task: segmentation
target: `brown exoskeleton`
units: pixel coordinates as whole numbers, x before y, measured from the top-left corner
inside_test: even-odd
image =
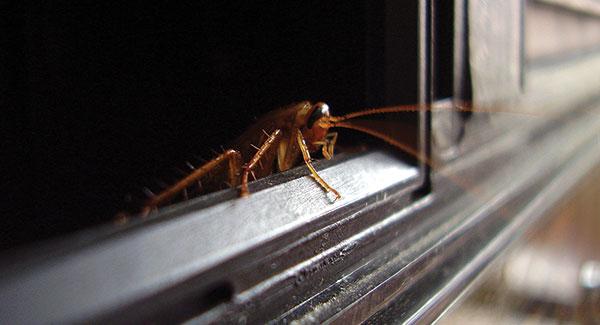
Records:
[[[331,116],[328,105],[321,102],[314,104],[304,101],[271,112],[247,129],[229,149],[156,195],[146,200],[142,209],[142,215],[146,215],[152,210],[170,203],[177,197],[188,198],[188,188],[195,185],[202,177],[222,164],[227,164],[227,169],[229,184],[233,187],[240,186],[240,194],[243,198],[249,195],[248,184],[249,175],[256,179],[270,175],[274,170],[285,171],[295,166],[302,159],[317,183],[327,192],[332,194],[335,201],[342,196],[323,179],[319,175],[311,163],[310,153],[320,150],[326,159],[332,158],[337,137],[337,132],[328,132],[331,127],[345,127],[368,133],[413,154],[413,150],[383,133],[352,124],[348,120],[357,117],[378,114],[419,110],[414,106],[401,106],[366,110],[338,117]]]

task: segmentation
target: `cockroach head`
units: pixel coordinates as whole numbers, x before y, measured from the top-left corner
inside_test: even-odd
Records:
[[[329,117],[330,115],[329,107],[326,103],[320,102],[314,104],[312,108],[312,112],[310,114],[306,124],[307,128],[312,129],[313,125],[322,118],[325,117]]]

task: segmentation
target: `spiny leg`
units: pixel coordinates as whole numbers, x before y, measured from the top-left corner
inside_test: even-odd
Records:
[[[228,168],[230,184],[235,187],[239,182],[239,176],[241,168],[241,155],[237,150],[229,149],[215,158],[196,169],[190,174],[173,185],[169,187],[157,195],[152,197],[145,202],[141,213],[143,217],[154,209],[168,202],[180,193],[187,190],[187,188],[194,184],[202,177],[222,163],[227,160],[229,163]]]
[[[301,150],[303,157],[305,163],[309,169],[313,177],[317,182],[325,191],[333,193],[336,197],[335,200],[341,198],[341,195],[333,188],[322,179],[318,174],[312,165],[311,160],[310,154],[308,149],[301,131],[298,129],[296,129],[297,135],[297,141]]]
[[[240,183],[240,175],[242,167],[242,158],[240,153],[234,150],[229,150],[235,152],[235,154],[232,154],[229,159],[228,171],[229,181],[229,185],[233,188],[237,187]]]
[[[252,170],[264,155],[266,151],[270,149],[273,145],[273,144],[279,140],[281,133],[281,129],[277,129],[270,134],[261,146],[257,151],[249,162],[242,167],[242,174],[240,194],[242,197],[246,197],[249,195],[248,184],[248,177]]]

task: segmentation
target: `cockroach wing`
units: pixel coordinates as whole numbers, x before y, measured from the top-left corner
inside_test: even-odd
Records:
[[[283,136],[278,147],[278,154],[277,158],[278,163],[278,167],[280,171],[284,171],[289,169],[295,166],[300,159],[301,152],[297,142],[296,137],[292,136],[289,132],[284,132]]]
[[[241,152],[243,162],[247,162],[253,157],[257,150],[256,147],[260,147],[272,132],[279,128],[282,132],[279,142],[265,152],[258,166],[254,169],[254,173],[257,178],[261,178],[271,174],[276,171],[275,159],[279,160],[278,155],[279,148],[282,143],[287,143],[291,137],[289,131],[293,126],[297,110],[296,104],[269,112],[263,117],[254,123],[239,137],[229,146]]]

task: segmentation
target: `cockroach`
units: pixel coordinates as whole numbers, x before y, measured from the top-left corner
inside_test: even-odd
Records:
[[[341,127],[353,129],[370,134],[418,157],[419,155],[415,150],[382,132],[351,123],[354,118],[371,115],[412,111],[419,111],[418,107],[413,105],[378,108],[360,111],[341,116],[332,116],[328,104],[321,102],[314,103],[303,101],[268,113],[245,131],[231,147],[178,181],[155,195],[151,195],[144,203],[141,212],[143,216],[155,209],[173,202],[176,197],[187,199],[189,188],[197,185],[201,178],[217,168],[226,166],[229,185],[234,188],[239,187],[239,195],[246,198],[250,193],[248,188],[249,176],[258,179],[269,175],[276,171],[287,171],[302,161],[309,170],[312,177],[324,191],[333,196],[334,201],[341,198],[341,194],[324,180],[313,167],[311,154],[320,151],[325,159],[332,159],[338,135],[336,131],[331,133],[329,129]]]

